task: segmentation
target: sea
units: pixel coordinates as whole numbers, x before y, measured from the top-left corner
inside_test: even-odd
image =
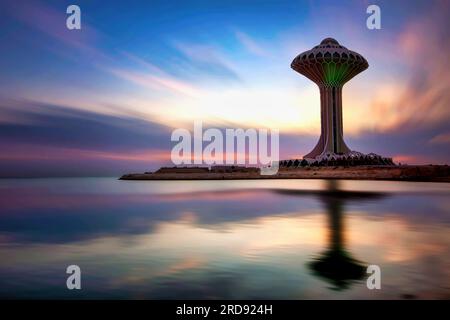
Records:
[[[450,299],[450,183],[436,183],[381,181],[321,180],[151,181],[123,181],[113,177],[79,178],[0,179],[0,298],[6,299]],[[73,289],[75,275],[79,285]]]

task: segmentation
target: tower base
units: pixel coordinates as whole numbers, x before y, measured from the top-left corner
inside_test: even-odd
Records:
[[[391,158],[383,157],[374,153],[364,154],[360,152],[355,151],[351,151],[346,153],[338,154],[331,152],[324,153],[320,155],[313,158],[309,158],[285,160],[280,161],[279,164],[280,168],[296,167],[317,166],[365,166],[369,165],[380,166],[394,166],[395,164]]]

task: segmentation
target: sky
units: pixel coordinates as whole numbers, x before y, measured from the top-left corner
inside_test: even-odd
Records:
[[[313,47],[326,37],[333,37],[346,47],[363,55],[369,63],[369,68],[346,84],[343,91],[344,137],[350,149],[366,153],[374,152],[403,163],[416,164],[441,164],[450,162],[450,87],[450,36],[449,1],[210,1],[173,1],[27,0],[21,1],[1,0],[0,8],[0,177],[57,176],[101,176],[153,170],[162,165],[170,165],[171,134],[174,129],[185,128],[192,131],[194,120],[202,121],[205,127],[230,128],[264,128],[280,130],[280,159],[300,158],[314,147],[320,133],[320,95],[316,85],[290,68],[290,63],[296,55]],[[381,30],[370,30],[366,27],[367,7],[376,3],[381,9]],[[66,9],[71,3],[81,7],[81,30],[68,30]]]

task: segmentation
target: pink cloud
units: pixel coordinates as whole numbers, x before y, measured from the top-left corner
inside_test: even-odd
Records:
[[[450,133],[448,132],[446,133],[439,134],[435,136],[431,139],[430,139],[429,143],[434,144],[450,144]]]
[[[80,160],[100,160],[123,161],[142,162],[149,163],[153,162],[170,161],[170,152],[166,150],[129,151],[101,151],[85,149],[70,148],[47,146],[43,146],[20,144],[2,145],[2,152],[0,155],[0,160],[9,160],[24,161],[41,160],[58,161],[79,159]]]

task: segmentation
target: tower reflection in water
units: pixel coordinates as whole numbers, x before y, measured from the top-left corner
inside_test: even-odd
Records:
[[[308,266],[315,276],[325,280],[332,285],[332,290],[344,290],[350,287],[351,284],[366,277],[367,264],[354,258],[346,248],[345,229],[345,221],[344,206],[346,202],[356,201],[360,202],[366,200],[381,198],[387,195],[377,192],[355,191],[346,191],[339,188],[339,181],[335,180],[327,180],[327,187],[322,191],[307,192],[303,191],[285,190],[278,190],[283,193],[295,194],[299,196],[309,195],[313,194],[318,196],[325,205],[328,222],[328,230],[327,249],[316,257],[313,261],[309,262]]]
[[[328,249],[319,256],[312,262],[308,264],[314,274],[330,282],[335,290],[340,290],[348,288],[351,282],[363,279],[365,274],[365,267],[363,263],[353,258],[349,252],[345,248],[343,212],[343,206],[344,198],[340,197],[338,193],[340,193],[337,181],[332,180],[328,182],[328,191],[320,196],[326,206],[328,222]]]

